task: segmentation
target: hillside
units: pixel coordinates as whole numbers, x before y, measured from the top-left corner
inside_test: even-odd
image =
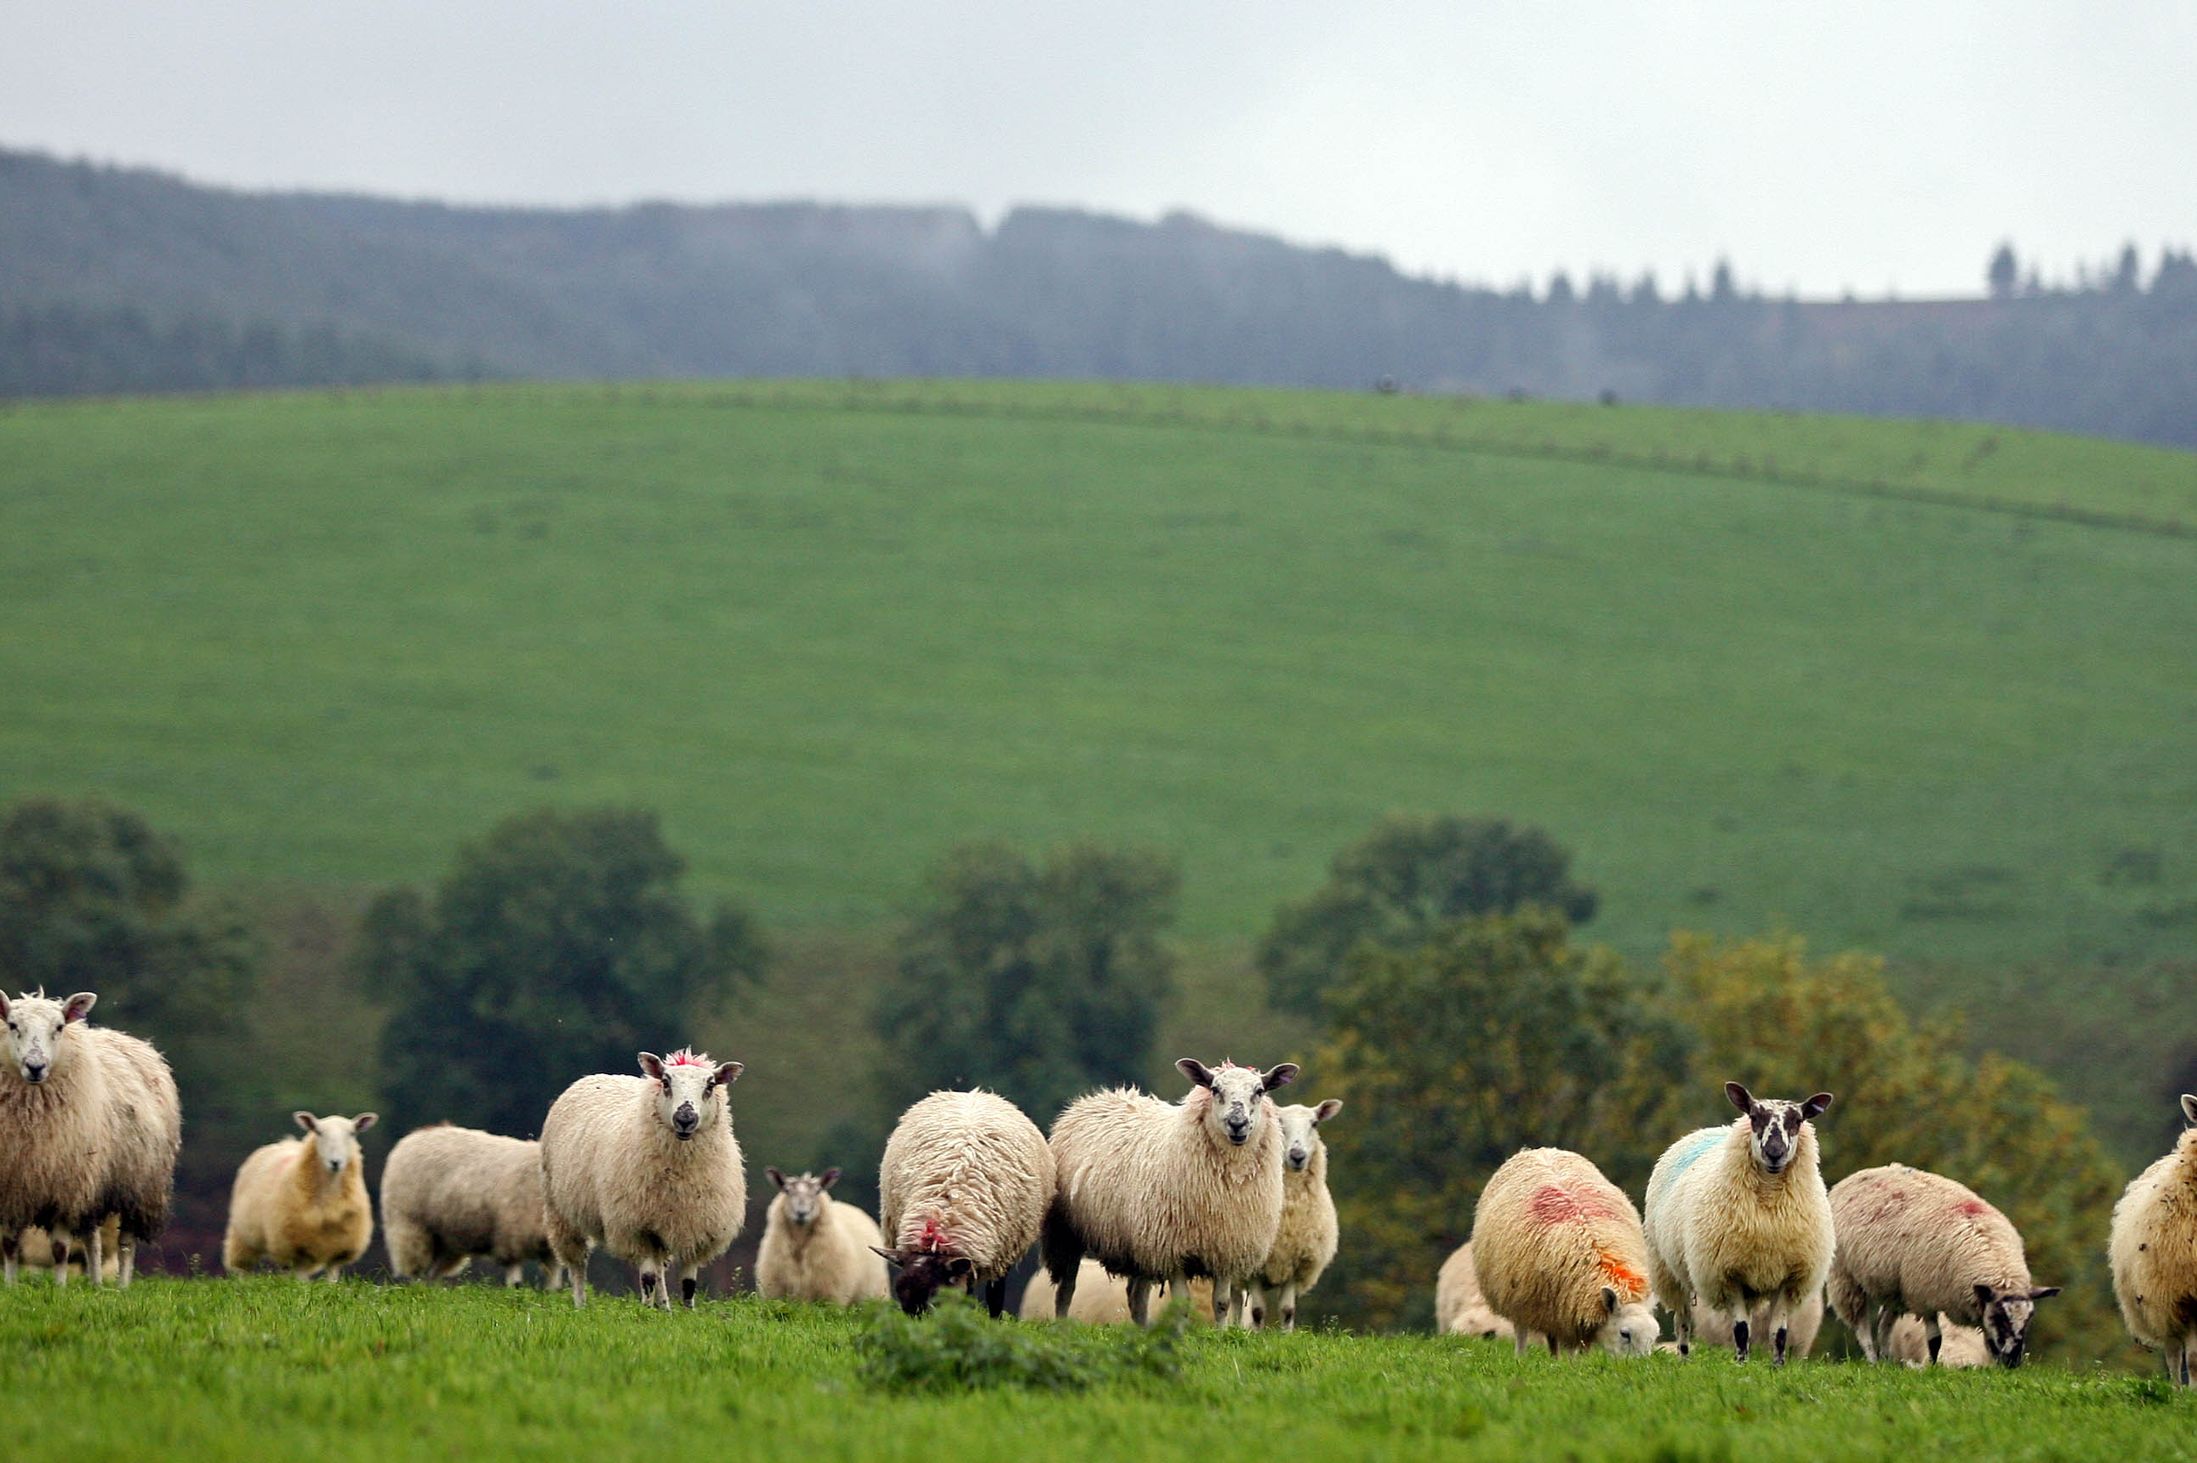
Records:
[[[1184,381],[1361,389],[1386,376],[1414,389],[1989,420],[2197,447],[2197,257],[2169,251],[2145,279],[1994,300],[1803,302],[1750,295],[1721,270],[1708,291],[1603,277],[1536,293],[1407,277],[1381,258],[1303,247],[1176,213],[1153,224],[1059,208],[1017,208],[988,229],[967,208],[848,206],[804,201],[572,210],[468,207],[352,196],[236,193],[149,171],[101,167],[0,148],[0,396],[499,377],[624,379],[705,376],[939,376]]]
[[[2156,1014],[2197,925],[2197,458],[2106,443],[1923,424],[1273,392],[924,384],[420,390],[15,407],[0,414],[1,794],[95,793],[141,809],[185,842],[200,877],[269,899],[348,905],[366,887],[438,874],[456,845],[516,808],[618,801],[659,808],[704,891],[737,890],[828,987],[774,998],[774,1020],[858,1041],[859,972],[939,851],[967,838],[1134,840],[1181,856],[1195,979],[1176,1027],[1221,1037],[1251,1017],[1220,982],[1277,903],[1314,885],[1329,854],[1391,808],[1498,812],[1549,827],[1604,897],[1592,935],[1651,958],[1674,926],[1749,933],[1784,924],[1819,945],[1886,951],[1911,994],[1970,1005],[1989,1039],[2044,1060],[2108,1113],[2147,1101],[2197,1036]]]

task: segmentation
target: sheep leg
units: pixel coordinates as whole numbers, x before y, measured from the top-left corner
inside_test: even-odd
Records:
[[[1928,1348],[1928,1366],[1938,1366],[1942,1341],[1941,1326],[1938,1312],[1932,1311],[1925,1319]]]
[[[1283,1285],[1280,1306],[1281,1329],[1286,1333],[1293,1333],[1296,1319],[1298,1286],[1295,1280],[1290,1280]]]
[[[119,1243],[119,1255],[118,1276],[119,1288],[127,1289],[134,1278],[134,1265],[138,1241],[125,1235]]]
[[[689,1310],[696,1308],[699,1287],[699,1264],[681,1265],[679,1275],[682,1301]]]
[[[91,1226],[87,1239],[87,1252],[88,1256],[86,1272],[87,1280],[95,1289],[104,1287],[104,1242],[103,1225],[96,1223]]]
[[[1902,1311],[1888,1300],[1880,1304],[1876,1319],[1876,1354],[1879,1361],[1897,1364],[1897,1359],[1893,1350],[1891,1338]]]
[[[1257,1331],[1264,1329],[1268,1313],[1268,1304],[1271,1293],[1262,1280],[1256,1278],[1246,1285],[1246,1319],[1248,1328]]]
[[[17,1283],[20,1245],[19,1236],[13,1232],[0,1233],[0,1271],[4,1271],[4,1284],[11,1286]]]
[[[996,1320],[1002,1318],[1006,1309],[1007,1279],[1004,1275],[987,1283],[985,1299],[990,1318]]]
[[[50,1244],[54,1261],[54,1281],[57,1286],[66,1286],[68,1271],[68,1260],[71,1248],[69,1238],[58,1231],[50,1233]]]
[[[1788,1354],[1790,1302],[1782,1293],[1771,1301],[1766,1319],[1773,1337],[1774,1365],[1781,1367],[1786,1364]]]
[[[1750,1346],[1750,1321],[1748,1311],[1744,1309],[1733,1319],[1732,1326],[1736,1361],[1743,1363],[1748,1359]]]
[[[335,1284],[340,1282],[344,1266],[339,1262],[330,1265],[326,1270],[325,1279],[328,1284]]]
[[[2178,1382],[2180,1386],[2186,1388],[2191,1386],[2191,1351],[2197,1347],[2197,1335],[2185,1335],[2179,1351],[2179,1373]]]
[[[1514,1356],[1519,1359],[1523,1359],[1527,1353],[1529,1342],[1529,1333],[1522,1327],[1514,1327]]]
[[[1154,1281],[1140,1274],[1129,1281],[1128,1296],[1131,1319],[1134,1324],[1140,1327],[1149,1325],[1151,1293]],[[1071,1270],[1068,1284],[1061,1288],[1056,1306],[1056,1319],[1065,1318],[1073,1282],[1073,1274]]]
[[[651,1262],[643,1262],[638,1268],[638,1282],[644,1305],[654,1309],[658,1303],[661,1278]]]
[[[1690,1291],[1682,1294],[1677,1304],[1672,1308],[1674,1333],[1679,1353],[1682,1357],[1690,1355],[1694,1338],[1693,1297]]]
[[[524,1282],[524,1267],[523,1262],[509,1264],[504,1267],[504,1282],[507,1288],[516,1288]]]
[[[587,1283],[586,1276],[586,1268],[584,1258],[581,1262],[568,1265],[573,1299],[576,1309],[584,1307],[586,1300]]]
[[[1061,1320],[1067,1317],[1076,1287],[1080,1265],[1080,1261],[1070,1265],[1064,1277],[1055,1273],[1052,1277],[1055,1283],[1055,1320]],[[1134,1289],[1132,1281],[1132,1294]]]

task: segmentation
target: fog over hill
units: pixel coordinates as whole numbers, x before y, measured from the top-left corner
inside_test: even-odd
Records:
[[[1055,208],[1017,208],[988,230],[969,209],[795,202],[574,209],[477,208],[342,195],[229,192],[162,174],[0,150],[0,393],[19,395],[494,377],[956,375],[1197,381],[1361,388],[1389,379],[1403,388],[1973,418],[2197,446],[2197,259],[2175,250],[2060,288],[2012,277],[1991,299],[1804,303],[1749,294],[1720,266],[1702,293],[1607,277],[1506,291],[1404,276],[1379,257],[1304,247],[1177,213],[1152,223]]]

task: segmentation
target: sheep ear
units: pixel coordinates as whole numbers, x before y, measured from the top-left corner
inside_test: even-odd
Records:
[[[781,1170],[773,1166],[767,1166],[765,1170],[766,1175],[774,1186],[781,1190],[785,1188],[785,1177]]]
[[[97,994],[92,992],[79,992],[69,997],[64,1006],[64,1024],[82,1021],[86,1019],[98,1000]]]
[[[11,1005],[4,992],[0,990],[0,1020],[6,1020],[11,1015]]]
[[[656,1054],[644,1051],[637,1054],[637,1061],[640,1069],[645,1076],[660,1083],[665,1082],[664,1069],[661,1058]]]
[[[737,1061],[730,1061],[719,1065],[713,1078],[717,1085],[728,1086],[735,1082],[744,1070],[744,1064]]]
[[[1833,1104],[1833,1094],[1826,1092],[1819,1092],[1809,1097],[1802,1105],[1803,1120],[1811,1119],[1823,1113]]]
[[[819,1179],[820,1188],[830,1189],[841,1176],[842,1170],[838,1167],[832,1167],[827,1169]]]
[[[2052,1297],[2061,1293],[2062,1287],[2058,1286],[2048,1286],[2046,1287],[2034,1287],[2027,1291],[2027,1298],[2033,1302]]]
[[[357,1115],[353,1120],[354,1132],[363,1132],[373,1128],[378,1122],[378,1113],[369,1111]]]
[[[1214,1081],[1212,1072],[1203,1063],[1188,1057],[1179,1060],[1175,1065],[1180,1072],[1197,1086],[1210,1089]]]
[[[309,1133],[318,1133],[317,1120],[313,1114],[307,1111],[300,1110],[293,1113],[293,1120],[300,1128]]]
[[[2181,1109],[2186,1121],[2197,1126],[2197,1095],[2183,1094],[2180,1099]]]
[[[1341,1099],[1328,1099],[1320,1102],[1314,1111],[1314,1121],[1316,1125],[1326,1122],[1336,1116],[1344,1107]]]
[[[1998,1297],[1996,1292],[1989,1284],[1975,1283],[1974,1290],[1979,1309],[1988,1308]]]
[[[973,1263],[968,1257],[956,1255],[947,1260],[945,1267],[946,1273],[950,1276],[958,1279],[973,1273],[974,1268]]]
[[[1755,1105],[1750,1093],[1743,1085],[1735,1081],[1728,1081],[1724,1088],[1727,1098],[1741,1113],[1751,1115]]]
[[[1614,1287],[1606,1285],[1602,1289],[1602,1298],[1604,1302],[1606,1314],[1614,1314],[1618,1308],[1621,1298],[1618,1291]]]
[[[897,1269],[902,1267],[903,1261],[898,1253],[876,1246],[869,1246],[871,1250],[885,1260],[890,1267]]]
[[[1286,1085],[1295,1080],[1302,1070],[1297,1063],[1282,1063],[1262,1074],[1261,1081],[1262,1087],[1269,1090]]]

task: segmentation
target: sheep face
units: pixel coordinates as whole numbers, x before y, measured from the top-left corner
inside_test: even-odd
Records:
[[[354,1117],[332,1116],[318,1117],[308,1111],[298,1111],[292,1115],[298,1126],[308,1134],[308,1145],[317,1161],[332,1176],[341,1175],[359,1156],[357,1135],[373,1127],[379,1119],[374,1112],[361,1113]]]
[[[911,1316],[920,1315],[929,1309],[938,1290],[968,1283],[974,1273],[973,1263],[966,1257],[946,1250],[909,1246],[897,1251],[872,1246],[873,1251],[883,1257],[894,1271],[893,1288],[896,1299],[905,1313]]]
[[[1318,1132],[1319,1125],[1341,1111],[1341,1100],[1327,1099],[1316,1106],[1296,1105],[1276,1108],[1283,1135],[1285,1168],[1291,1172],[1304,1172],[1322,1145]]]
[[[84,1020],[97,1001],[96,994],[83,991],[62,1002],[38,996],[20,996],[11,1001],[0,994],[0,1020],[4,1020],[8,1053],[21,1079],[32,1085],[44,1084],[68,1059],[76,1043],[64,1041],[68,1025]]]
[[[1614,1287],[1606,1286],[1601,1290],[1607,1315],[1595,1338],[1594,1344],[1616,1356],[1645,1356],[1653,1353],[1659,1336],[1659,1324],[1648,1302],[1621,1303],[1620,1293]]]
[[[829,1203],[826,1191],[840,1178],[841,1170],[835,1167],[818,1176],[806,1174],[789,1177],[774,1168],[767,1169],[768,1176],[786,1197],[785,1218],[794,1227],[805,1229],[813,1226]]]
[[[1258,1133],[1267,1106],[1262,1100],[1266,1093],[1295,1079],[1299,1071],[1298,1065],[1286,1062],[1264,1072],[1224,1062],[1219,1069],[1210,1069],[1194,1059],[1184,1058],[1176,1064],[1186,1077],[1209,1094],[1202,1119],[1210,1137],[1218,1144],[1242,1148]]]
[[[658,1116],[665,1127],[678,1141],[689,1141],[706,1127],[720,1127],[723,1115],[722,1090],[736,1080],[744,1068],[740,1062],[715,1063],[707,1056],[683,1049],[666,1059],[644,1051],[637,1056],[642,1073],[656,1083]]]
[[[1771,1175],[1782,1173],[1797,1154],[1803,1124],[1826,1111],[1834,1099],[1830,1093],[1818,1093],[1801,1102],[1778,1099],[1759,1100],[1752,1097],[1745,1087],[1737,1082],[1726,1083],[1727,1099],[1748,1118],[1751,1128],[1751,1150],[1755,1165]]]
[[[2058,1294],[2061,1287],[2040,1287],[1998,1292],[1988,1285],[1976,1284],[1975,1289],[1985,1341],[1992,1358],[1998,1365],[2011,1369],[2021,1366],[2026,1346],[2026,1335],[2033,1318],[2036,1301]]]

